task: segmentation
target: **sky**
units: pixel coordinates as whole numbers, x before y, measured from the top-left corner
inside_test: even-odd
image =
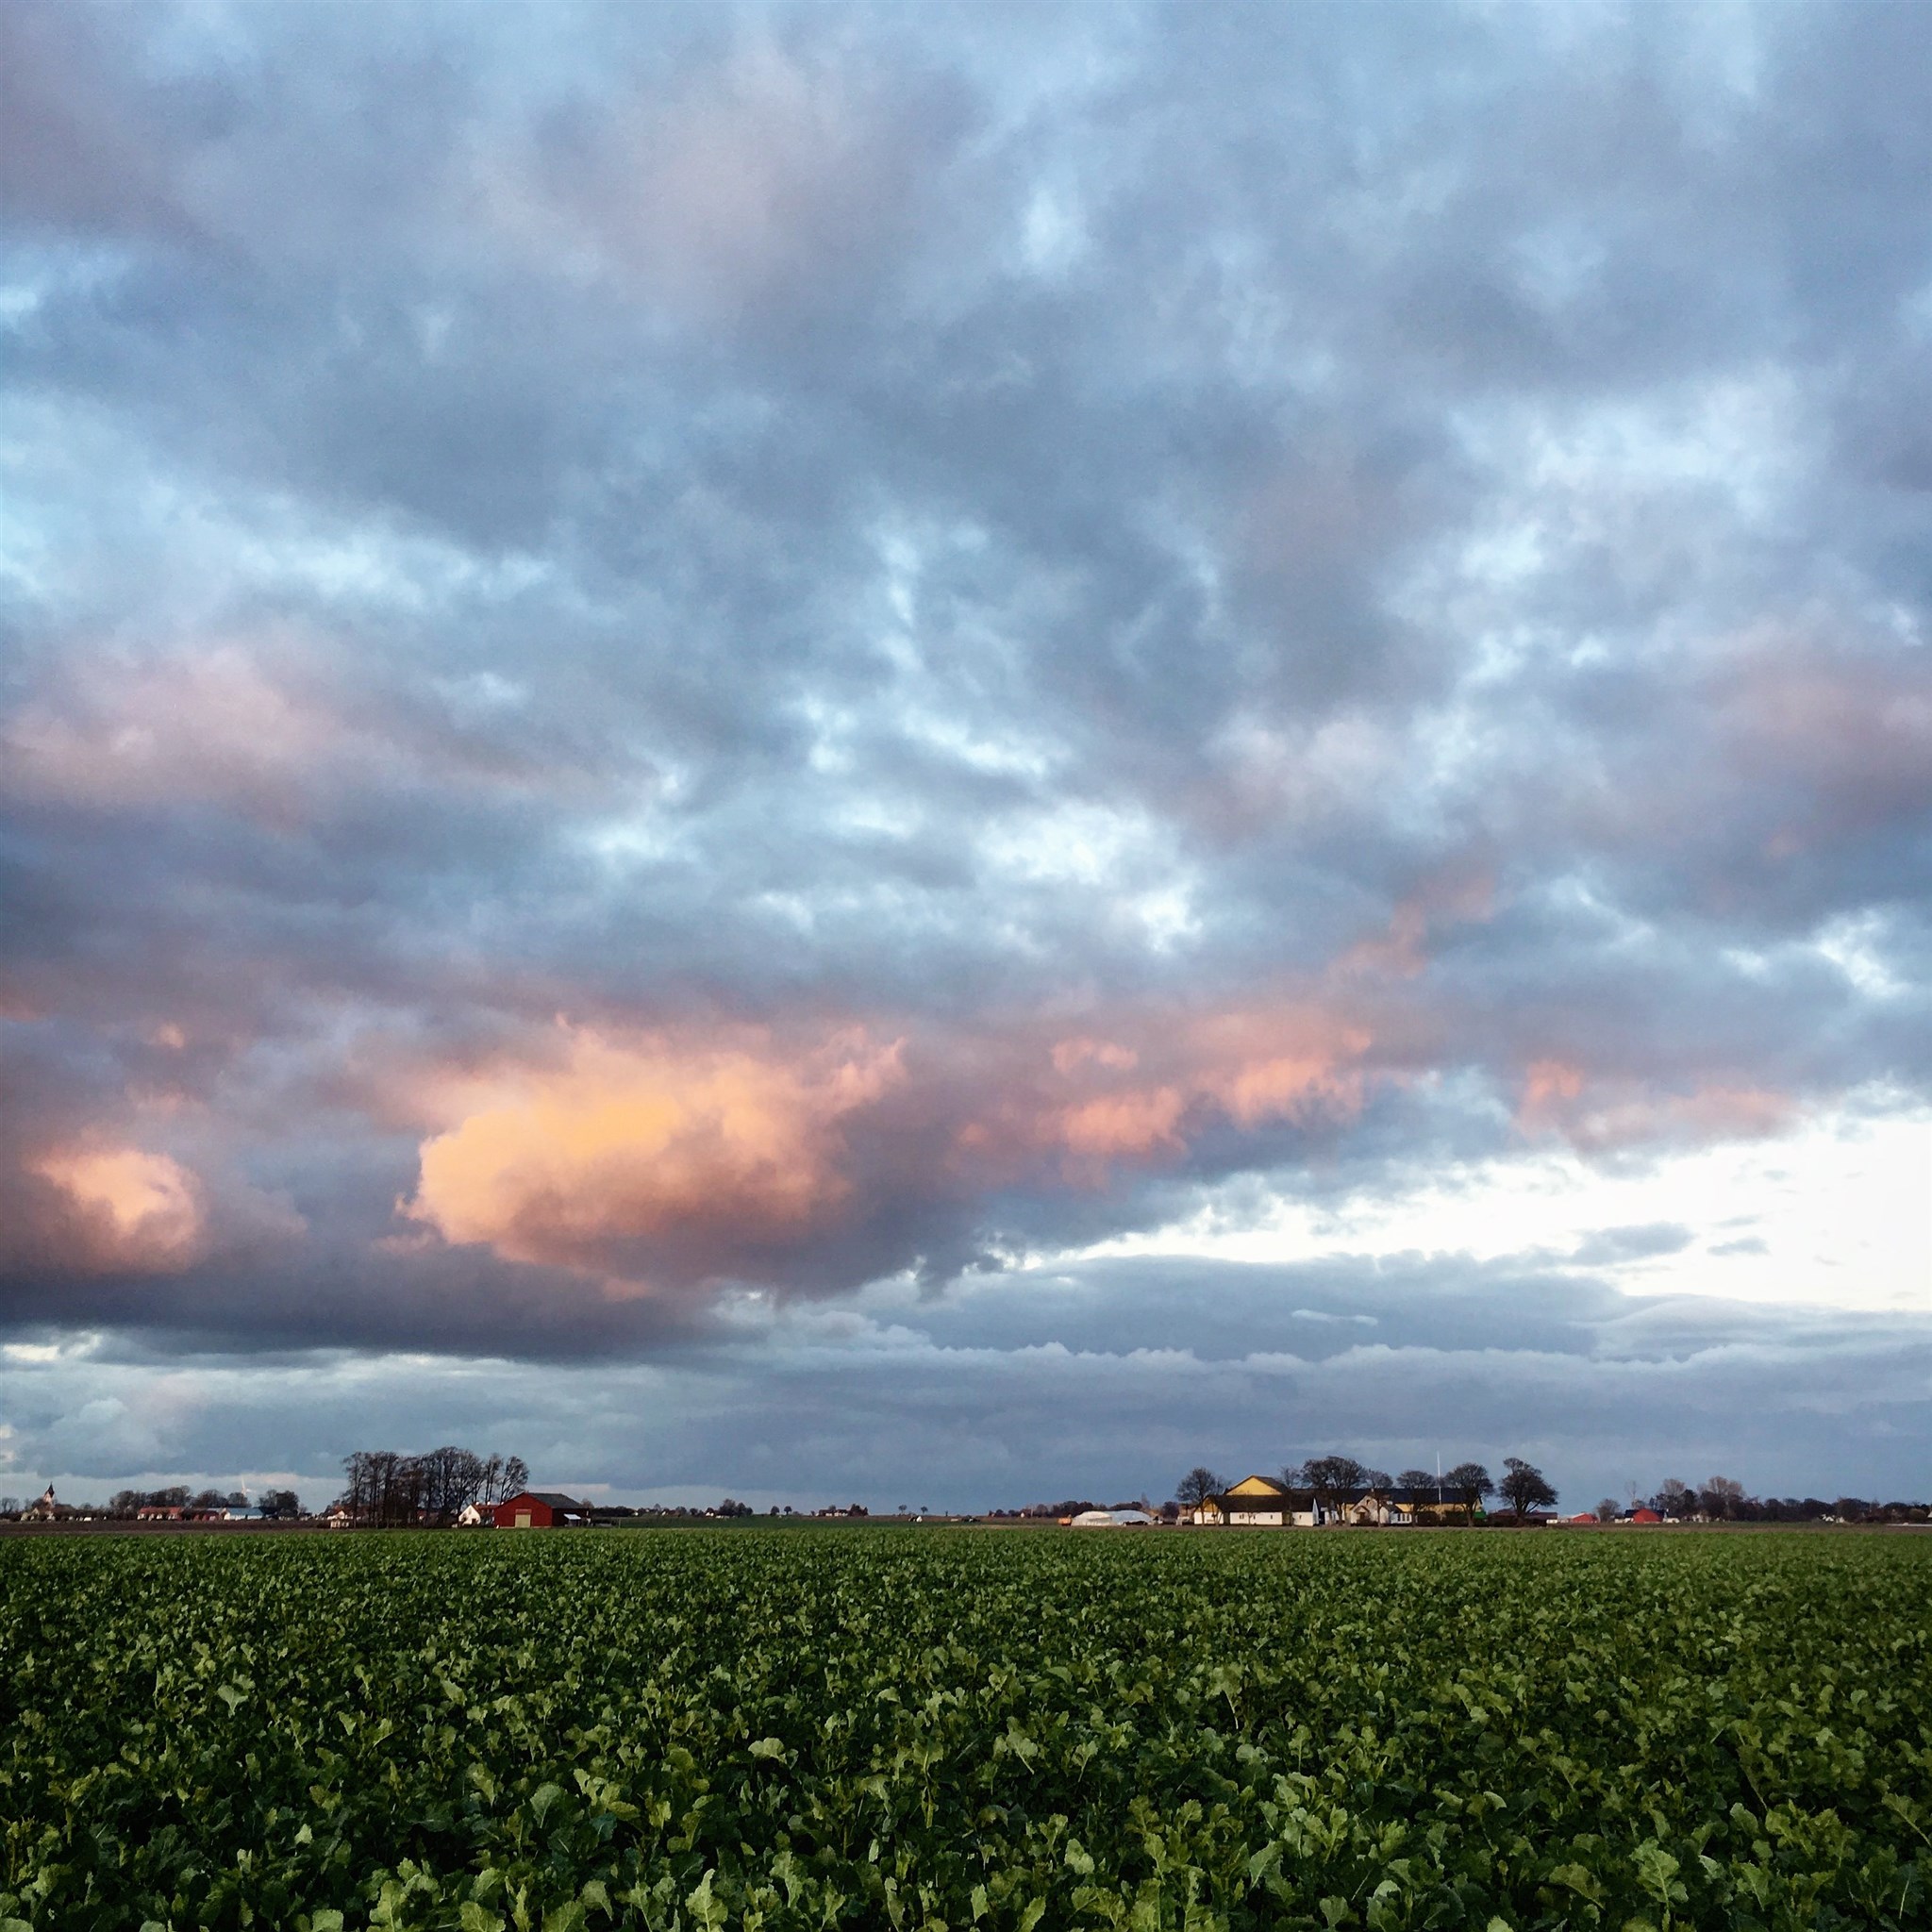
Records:
[[[1725,1473],[1759,1494],[1932,1494],[1932,14],[1918,7],[99,7],[11,0],[0,31],[0,1490],[76,1498],[180,1478],[334,1494],[345,1453],[459,1441],[590,1497],[959,1508],[1165,1494],[1197,1462],[1233,1477],[1340,1449],[1388,1470],[1524,1456],[1576,1507]]]

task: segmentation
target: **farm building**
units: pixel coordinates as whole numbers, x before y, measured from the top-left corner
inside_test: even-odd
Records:
[[[1080,1512],[1068,1519],[1068,1526],[1075,1528],[1135,1528],[1155,1526],[1155,1519],[1150,1513],[1137,1508],[1127,1507],[1111,1509],[1098,1508]]]
[[[1405,1501],[1379,1491],[1371,1491],[1341,1504],[1340,1513],[1341,1520],[1350,1524],[1398,1525],[1413,1524],[1416,1519],[1413,1507]]]
[[[1206,1497],[1194,1510],[1191,1521],[1199,1527],[1311,1527],[1338,1524],[1384,1526],[1411,1524],[1428,1509],[1413,1501],[1408,1491],[1374,1490],[1344,1491],[1324,1499],[1308,1489],[1292,1489],[1270,1476],[1251,1475],[1223,1492]]]
[[[574,1521],[588,1521],[591,1507],[558,1492],[525,1491],[493,1507],[494,1525],[500,1528],[532,1528],[560,1526]]]
[[[1195,1509],[1192,1520],[1197,1526],[1228,1527],[1261,1527],[1312,1526],[1323,1520],[1321,1508],[1312,1491],[1291,1490],[1273,1478],[1252,1474],[1222,1493],[1207,1496]]]

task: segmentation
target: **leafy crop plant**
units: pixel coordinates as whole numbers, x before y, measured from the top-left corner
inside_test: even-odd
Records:
[[[1932,1541],[1861,1535],[1074,1536],[883,1530],[13,1541],[0,1545],[0,1913],[4,1932],[257,1926],[320,1932],[376,1926],[564,1932],[599,1927],[1192,1932],[1214,1928],[1924,1927],[1932,1810]]]

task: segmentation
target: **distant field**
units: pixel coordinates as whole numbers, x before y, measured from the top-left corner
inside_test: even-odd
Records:
[[[1157,1927],[1924,1926],[1932,1921],[1932,1539],[1795,1536],[997,1536],[965,1530],[11,1541],[0,1546],[0,1924],[53,1928],[170,1926],[678,1927]]]

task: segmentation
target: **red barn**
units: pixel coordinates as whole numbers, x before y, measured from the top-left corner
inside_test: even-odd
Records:
[[[588,1519],[589,1506],[560,1493],[525,1491],[493,1506],[494,1525],[500,1528],[526,1528],[561,1526],[573,1519]]]
[[[1646,1507],[1640,1507],[1631,1511],[1624,1520],[1632,1524],[1646,1525],[1661,1524],[1663,1519],[1658,1513]]]

